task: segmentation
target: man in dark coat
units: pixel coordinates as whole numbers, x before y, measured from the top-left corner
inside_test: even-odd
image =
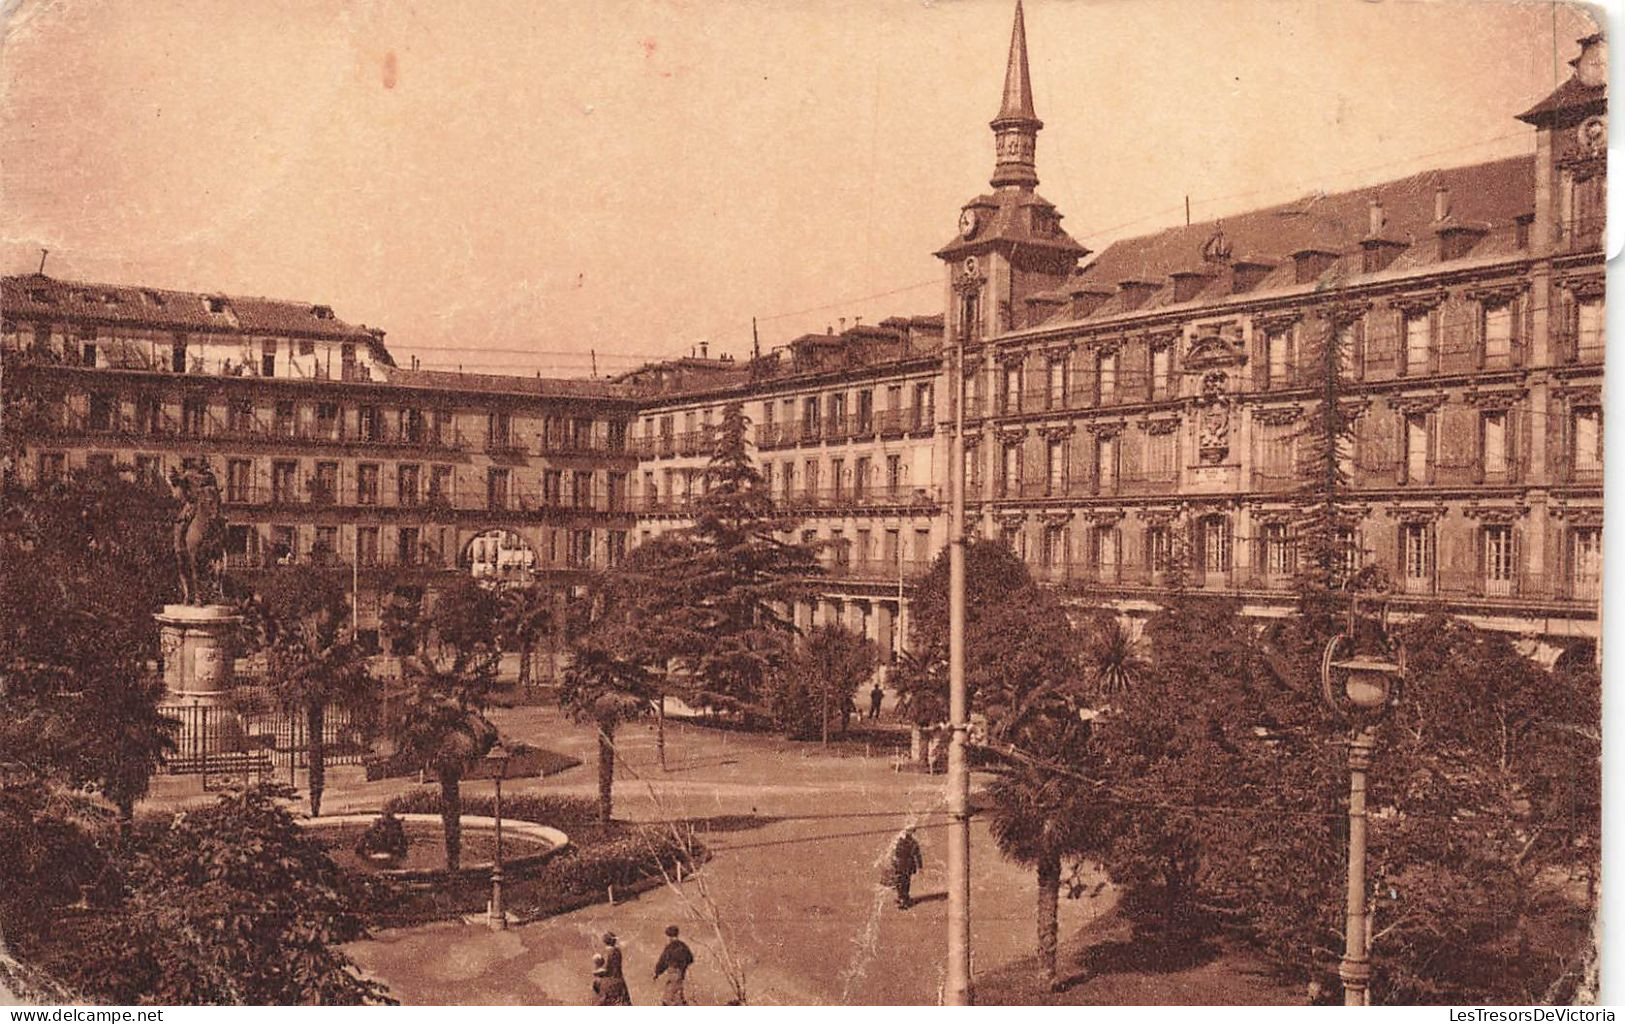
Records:
[[[897,894],[897,906],[901,909],[909,909],[913,902],[910,892],[912,875],[923,869],[923,855],[919,844],[914,835],[914,828],[910,826],[903,831],[894,844],[891,852],[890,881]]]
[[[877,681],[869,693],[870,703],[868,718],[873,721],[878,717],[884,697],[884,693],[883,689]]]
[[[662,1005],[671,1006],[687,1005],[684,984],[687,971],[695,960],[690,948],[678,938],[679,928],[675,924],[665,928],[669,941],[663,950],[654,968],[654,979],[659,980],[664,973],[666,977],[661,999]]]

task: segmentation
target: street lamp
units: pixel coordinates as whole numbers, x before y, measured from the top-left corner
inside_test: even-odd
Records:
[[[1350,773],[1348,878],[1347,889],[1345,949],[1338,971],[1344,986],[1346,1006],[1368,1006],[1370,970],[1366,920],[1366,777],[1375,747],[1375,723],[1386,710],[1403,674],[1403,665],[1370,655],[1354,654],[1339,658],[1343,644],[1353,647],[1352,633],[1336,636],[1327,644],[1322,663],[1323,696],[1336,714],[1351,725],[1348,760]]]
[[[495,851],[491,876],[492,891],[489,908],[488,923],[491,930],[505,930],[507,926],[503,897],[502,783],[510,756],[499,741],[484,757],[495,781],[494,817],[495,821]]]

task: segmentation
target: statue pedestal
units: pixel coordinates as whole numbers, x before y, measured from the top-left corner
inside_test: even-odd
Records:
[[[242,620],[229,605],[168,605],[154,618],[160,623],[166,688],[172,702],[212,706],[222,703],[234,685],[235,634]]]

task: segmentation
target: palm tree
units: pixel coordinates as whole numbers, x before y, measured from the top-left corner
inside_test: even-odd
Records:
[[[1096,849],[1103,831],[1099,804],[1090,804],[1095,790],[1075,769],[1082,759],[1074,755],[1062,763],[1049,762],[1040,754],[1026,759],[1009,758],[989,786],[991,835],[1002,854],[1021,865],[1037,869],[1036,929],[1038,959],[1051,990],[1059,986],[1056,969],[1058,904],[1063,859]],[[1050,721],[1042,731],[1051,742],[1039,742],[1031,729],[1024,739],[1043,753],[1054,754],[1061,748],[1078,746],[1088,727],[1074,717],[1072,721]]]
[[[1083,658],[1084,666],[1096,691],[1101,697],[1109,699],[1132,688],[1146,666],[1129,627],[1115,616],[1108,614],[1093,622],[1087,630]]]
[[[647,670],[636,662],[624,659],[595,644],[586,644],[577,650],[570,667],[564,674],[560,695],[560,703],[576,720],[590,722],[596,727],[598,739],[598,778],[600,823],[607,824],[611,821],[615,754],[614,735],[619,724],[648,713],[657,693]]]
[[[552,593],[535,584],[508,587],[501,592],[501,623],[505,641],[516,644],[520,656],[518,682],[523,692],[529,695],[532,679],[532,665],[537,639],[547,633],[553,622],[555,611]]]
[[[374,706],[377,688],[358,645],[342,630],[349,613],[342,584],[330,575],[305,565],[277,571],[265,585],[262,592],[267,638],[267,680],[277,702],[290,713],[303,714],[306,723],[310,809],[313,816],[319,815],[325,786],[325,722],[330,708],[347,708],[359,713]]]
[[[474,693],[464,676],[413,660],[408,670],[411,687],[390,722],[390,731],[397,748],[397,757],[437,776],[441,790],[441,810],[447,871],[457,871],[460,865],[461,781],[469,766],[486,754],[497,741],[497,730],[473,701]]]

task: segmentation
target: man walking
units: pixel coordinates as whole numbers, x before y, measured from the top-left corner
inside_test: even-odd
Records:
[[[665,928],[669,941],[663,950],[654,968],[654,978],[658,981],[664,973],[666,977],[660,1003],[667,1006],[683,1006],[687,1004],[684,988],[686,972],[695,960],[689,946],[678,938],[680,929],[674,924]]]
[[[881,709],[881,705],[884,697],[884,691],[880,684],[876,682],[869,694],[870,704],[868,717],[871,721],[877,718]]]
[[[896,840],[891,851],[891,883],[896,892],[898,909],[909,909],[913,903],[910,892],[912,875],[923,869],[923,855],[919,844],[914,835],[914,826],[907,826]]]

